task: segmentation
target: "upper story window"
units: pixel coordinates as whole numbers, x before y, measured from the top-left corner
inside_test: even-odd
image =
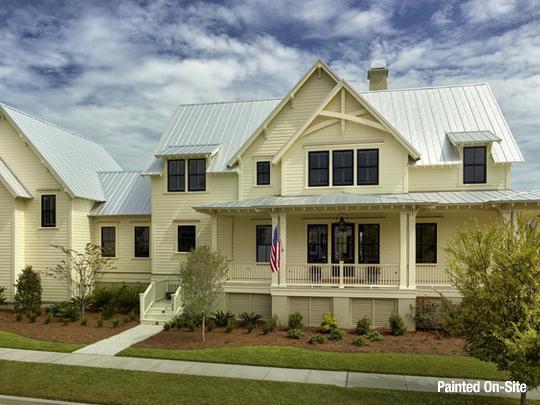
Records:
[[[150,228],[147,226],[136,226],[134,229],[134,256],[140,258],[149,258],[149,246]]]
[[[257,172],[256,174],[257,178],[257,185],[270,185],[270,162],[268,161],[258,161],[257,164],[256,168]]]
[[[272,243],[272,225],[256,225],[256,262],[269,262]]]
[[[178,159],[176,160],[168,160],[168,192],[181,192],[185,191],[185,159]]]
[[[416,226],[416,263],[437,263],[437,223],[418,223]]]
[[[357,185],[375,185],[379,184],[379,153],[378,149],[365,149],[357,151]]]
[[[102,257],[116,257],[116,227],[112,226],[105,226],[101,228],[101,239]]]
[[[327,263],[328,241],[328,225],[324,224],[308,224],[307,227],[307,247],[308,249],[307,256],[308,263]]]
[[[206,191],[206,159],[202,158],[203,159],[189,159],[188,164],[189,164],[188,171],[188,191]]]
[[[41,227],[56,227],[56,195],[41,195]]]
[[[196,247],[196,227],[193,225],[186,225],[184,226],[178,226],[178,231],[177,238],[178,236],[177,251],[180,252],[189,252]]]
[[[333,173],[332,171],[333,177],[332,182],[334,186],[344,186],[353,185],[354,168],[354,164],[353,162],[354,158],[353,154],[353,150],[338,150],[333,152],[332,159]]]
[[[480,147],[467,147],[463,148],[463,182],[466,184],[471,184],[486,183],[486,159],[487,155],[485,146]]]
[[[309,152],[308,157],[308,183],[310,187],[321,186],[329,186],[329,151],[320,151],[318,152]]]

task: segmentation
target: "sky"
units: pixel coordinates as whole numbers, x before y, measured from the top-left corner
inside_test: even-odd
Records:
[[[366,73],[371,59],[385,59],[390,69],[389,88],[396,88],[481,82],[490,83],[527,162],[513,168],[513,189],[540,188],[540,0],[468,0],[464,1],[404,0],[257,0],[189,2],[168,0],[146,1],[50,1],[0,0],[0,101],[74,130],[103,144],[125,169],[142,169],[178,104],[278,97],[283,97],[319,56],[342,77],[360,91],[368,88]]]

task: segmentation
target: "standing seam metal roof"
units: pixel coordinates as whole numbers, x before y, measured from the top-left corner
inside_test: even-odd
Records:
[[[0,180],[15,198],[24,198],[29,199],[33,198],[32,196],[20,181],[2,159],[0,159]]]
[[[447,132],[446,134],[451,143],[455,146],[462,144],[473,143],[483,143],[500,142],[501,138],[497,136],[490,131],[467,131],[463,132]]]
[[[222,146],[219,144],[204,144],[202,145],[193,145],[171,146],[167,147],[156,155],[157,158],[164,157],[172,156],[191,155],[208,155],[212,156],[216,154]]]

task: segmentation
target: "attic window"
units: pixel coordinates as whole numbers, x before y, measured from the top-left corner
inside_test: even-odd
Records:
[[[485,145],[480,147],[467,147],[463,148],[463,180],[464,184],[479,184],[486,183],[487,172],[486,167],[487,154]]]
[[[41,227],[45,228],[56,227],[56,195],[41,195]]]

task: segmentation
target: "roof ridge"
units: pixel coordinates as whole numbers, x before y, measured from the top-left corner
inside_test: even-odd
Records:
[[[404,91],[417,90],[438,89],[445,88],[464,87],[468,87],[484,85],[490,86],[487,82],[478,82],[476,83],[466,83],[462,84],[444,85],[436,85],[420,87],[411,87],[391,89],[381,90],[375,90],[357,91],[361,94],[382,93],[387,92]]]
[[[52,126],[69,133],[80,138],[93,143],[99,146],[103,146],[96,141],[86,136],[80,134],[70,129],[61,126],[57,124],[39,117],[37,117],[31,114],[14,107],[10,105],[4,103],[0,103],[1,106],[6,107],[17,112],[27,116],[28,117],[36,120],[48,125]]]
[[[224,104],[245,103],[253,102],[268,101],[273,101],[282,100],[283,97],[269,97],[271,98],[252,99],[242,100],[220,101],[211,102],[193,103],[180,104],[176,106],[178,107],[194,106],[209,105]]]

